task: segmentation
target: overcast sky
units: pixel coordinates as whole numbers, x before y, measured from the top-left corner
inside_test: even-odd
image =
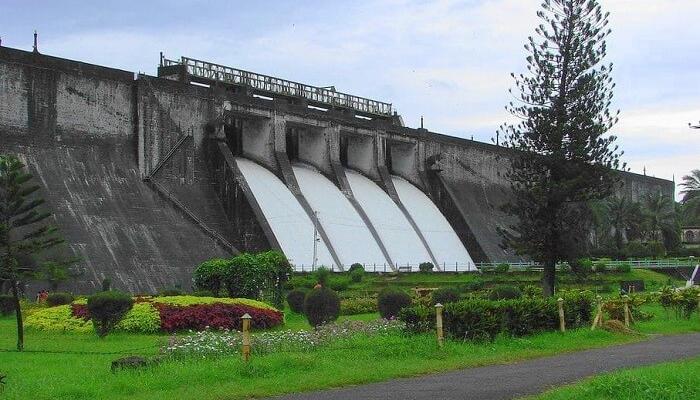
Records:
[[[507,91],[512,85],[510,72],[523,72],[525,65],[523,45],[537,24],[538,0],[402,1],[191,1],[55,1],[1,0],[0,5],[0,35],[4,46],[31,49],[32,31],[38,29],[42,53],[155,75],[160,50],[172,59],[184,55],[320,86],[336,85],[337,90],[393,103],[408,126],[417,127],[423,114],[428,130],[489,142],[498,126],[509,117],[502,107],[511,99]],[[615,107],[622,111],[620,122],[614,129],[632,171],[670,179],[679,177],[700,166],[700,130],[689,130],[687,123],[700,121],[700,0],[602,0],[605,9],[611,12],[612,35],[608,38],[608,60],[614,63]]]

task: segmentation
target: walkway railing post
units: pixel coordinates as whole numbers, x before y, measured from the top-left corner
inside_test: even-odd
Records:
[[[442,313],[443,309],[443,305],[439,303],[435,304],[436,314],[436,330],[438,346],[442,349],[444,341],[443,324]]]
[[[557,301],[558,305],[558,309],[560,326],[560,330],[561,332],[565,332],[566,331],[565,322],[564,308],[563,307],[564,299],[560,297]]]
[[[242,352],[243,359],[246,363],[249,361],[251,352],[251,347],[250,326],[252,317],[247,313],[246,313],[241,317],[242,321],[242,343],[243,341]]]

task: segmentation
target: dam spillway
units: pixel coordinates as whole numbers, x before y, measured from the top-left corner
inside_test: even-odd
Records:
[[[467,271],[475,269],[473,260],[465,247],[446,218],[428,196],[415,186],[401,177],[393,176],[392,180],[400,199],[424,236],[440,267],[450,271]]]
[[[341,263],[347,267],[354,263],[358,263],[366,265],[391,265],[383,254],[378,244],[374,239],[368,227],[348,199],[335,184],[314,168],[304,164],[294,164],[292,168],[302,193],[318,216],[319,223],[323,226]]]
[[[424,245],[404,214],[384,190],[371,180],[358,172],[347,170],[346,175],[354,196],[361,206],[377,231],[393,262],[399,265],[404,265],[408,264],[416,266],[423,262],[432,260],[429,253]]]
[[[312,221],[293,194],[282,181],[269,170],[248,159],[237,157],[236,164],[247,182],[283,252],[293,265],[304,265],[309,266],[313,265],[314,227]],[[320,239],[317,243],[317,265],[333,266],[333,260],[325,244]]]

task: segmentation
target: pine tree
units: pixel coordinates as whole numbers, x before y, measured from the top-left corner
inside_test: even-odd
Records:
[[[33,261],[33,256],[62,242],[61,238],[57,236],[56,228],[46,223],[46,219],[52,214],[39,211],[38,207],[44,203],[43,199],[38,198],[35,193],[40,187],[29,183],[33,176],[24,171],[24,164],[14,155],[5,156],[0,154],[0,280],[9,281],[12,294],[14,298],[17,326],[17,350],[22,352],[24,345],[23,324],[20,303],[21,282],[34,278],[38,268]]]
[[[620,167],[618,147],[614,145],[615,137],[606,134],[617,121],[618,114],[609,111],[614,86],[610,74],[613,64],[602,64],[606,54],[606,38],[611,31],[607,28],[609,12],[604,14],[597,0],[545,0],[537,14],[543,22],[535,30],[537,38],[530,37],[525,47],[528,52],[526,74],[513,75],[517,93],[515,103],[511,102],[506,108],[520,123],[502,125],[498,131],[505,139],[504,145],[515,150],[507,177],[510,181],[514,199],[504,209],[519,220],[512,228],[514,232],[506,241],[519,252],[543,263],[544,269],[542,282],[544,295],[553,295],[556,262],[572,259],[581,253],[581,246],[588,241],[591,214],[588,202],[595,199],[603,199],[611,194],[617,181],[615,170]]]

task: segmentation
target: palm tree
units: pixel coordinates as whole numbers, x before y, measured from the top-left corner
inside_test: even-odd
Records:
[[[676,215],[673,203],[669,197],[659,192],[648,194],[644,199],[643,212],[646,228],[647,238],[655,241],[659,241],[659,233],[674,231],[676,228]]]
[[[614,238],[617,249],[622,249],[624,239],[629,239],[628,231],[639,227],[641,221],[639,204],[626,197],[611,197],[606,202],[606,207],[610,225],[614,230]]]
[[[683,196],[681,203],[683,204],[686,217],[688,221],[695,221],[700,220],[700,169],[695,169],[688,175],[683,176],[683,181],[680,185],[685,189],[680,192]]]

